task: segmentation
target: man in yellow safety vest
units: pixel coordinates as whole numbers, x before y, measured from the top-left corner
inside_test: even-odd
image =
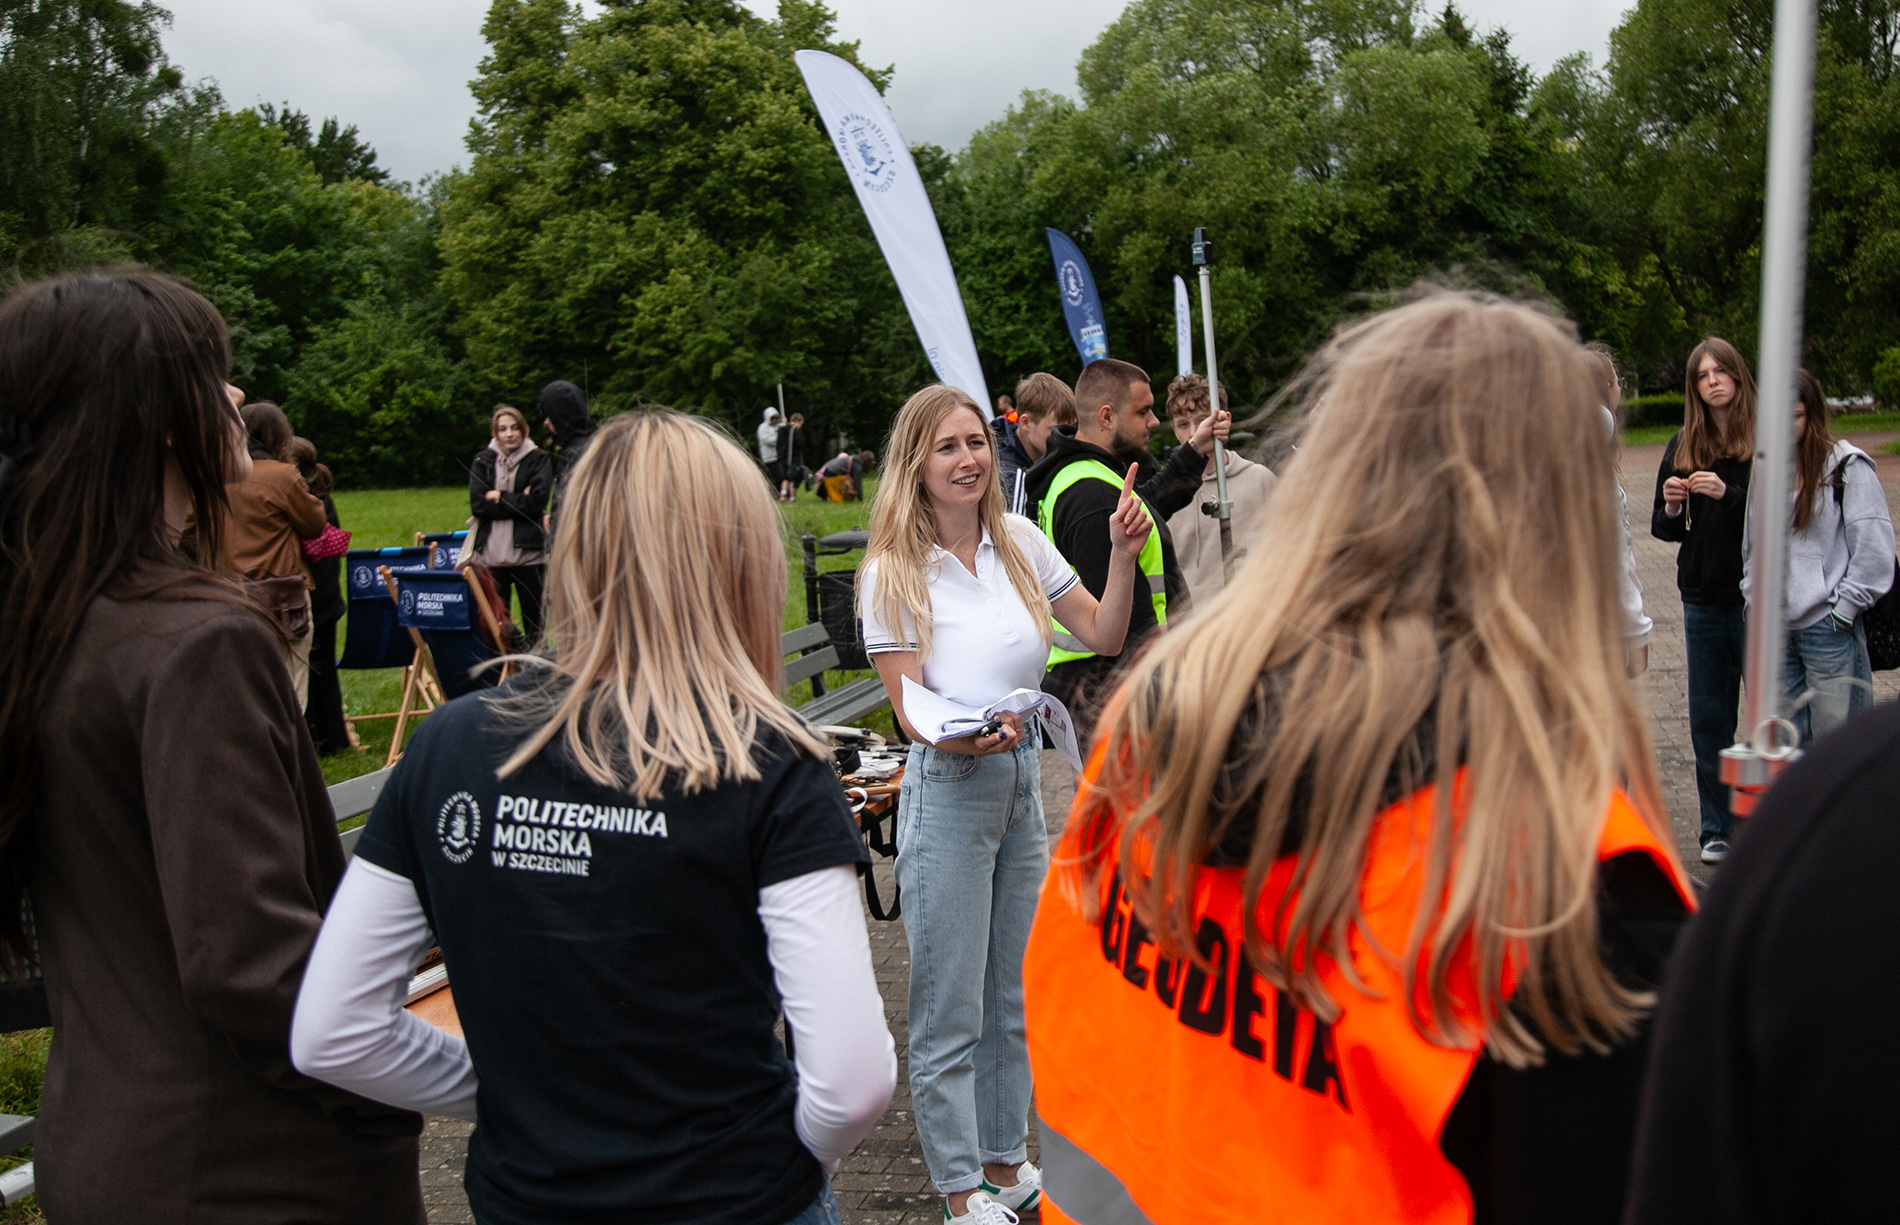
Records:
[[[1085,367],[1075,386],[1076,426],[1058,428],[1049,434],[1042,457],[1027,474],[1028,497],[1042,531],[1053,541],[1090,592],[1100,600],[1107,581],[1111,548],[1107,521],[1117,505],[1127,468],[1133,463],[1152,469],[1146,445],[1159,424],[1148,374],[1131,363],[1104,358]],[[1166,623],[1169,593],[1183,591],[1179,570],[1164,522],[1177,497],[1197,492],[1203,459],[1197,454],[1182,459],[1184,479],[1171,479],[1167,469],[1138,488],[1155,524],[1139,556],[1128,633],[1121,656],[1097,657],[1057,623],[1043,688],[1069,706],[1080,737],[1087,741],[1113,671],[1123,658],[1132,658],[1143,639]]]

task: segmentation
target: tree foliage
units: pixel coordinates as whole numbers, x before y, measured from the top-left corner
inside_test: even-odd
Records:
[[[550,378],[582,383],[602,410],[664,402],[749,428],[780,382],[817,448],[836,436],[875,446],[901,399],[931,376],[894,285],[797,73],[793,52],[821,47],[857,63],[882,86],[899,70],[864,65],[819,0],[783,0],[770,20],[730,0],[608,0],[588,17],[570,0],[490,0],[466,169],[417,186],[393,182],[355,126],[281,104],[235,111],[164,58],[162,10],[131,0],[0,0],[0,244],[17,276],[130,259],[173,271],[203,288],[232,324],[235,379],[255,395],[279,399],[348,484],[457,480],[496,399],[529,405]],[[1172,276],[1188,273],[1192,228],[1212,234],[1223,374],[1243,403],[1262,403],[1341,318],[1388,302],[1421,278],[1531,296],[1573,316],[1584,336],[1609,340],[1652,388],[1672,385],[1692,341],[1713,330],[1751,350],[1757,315],[1771,0],[1637,0],[1600,67],[1578,54],[1537,80],[1502,34],[1408,0],[1134,0],[1081,57],[1075,97],[1030,92],[959,150],[912,149],[950,248],[987,376],[998,392],[1029,371],[1076,372],[1042,233],[1050,225],[1076,237],[1098,274],[1112,350],[1164,376],[1173,366]],[[1808,362],[1838,391],[1900,388],[1900,0],[1822,0],[1808,296]]]
[[[788,1],[776,21],[762,21],[731,0],[654,0],[611,4],[597,17],[583,22],[564,0],[496,0],[485,28],[492,47],[474,87],[480,111],[469,141],[474,163],[451,184],[442,226],[443,288],[458,309],[472,360],[496,387],[526,398],[551,377],[583,382],[610,405],[654,400],[741,422],[785,383],[792,404],[806,409],[818,437],[835,428],[875,430],[895,401],[927,370],[913,344],[892,343],[890,320],[902,307],[792,62],[792,51],[812,45],[855,59],[855,46],[832,41],[830,15],[816,4]]]

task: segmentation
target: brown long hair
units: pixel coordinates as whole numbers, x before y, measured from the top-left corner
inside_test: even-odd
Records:
[[[917,633],[919,657],[930,654],[933,625],[927,575],[930,557],[938,544],[937,520],[923,481],[923,470],[938,426],[952,413],[967,409],[983,424],[993,458],[995,453],[995,431],[966,393],[947,385],[932,384],[913,394],[899,411],[886,444],[884,475],[872,508],[865,562],[876,562],[879,606],[874,613],[895,633],[908,615]],[[1026,555],[1010,531],[995,462],[978,505],[978,515],[1013,587],[1041,630],[1046,646],[1053,638],[1049,602]],[[857,597],[861,615],[866,610],[864,581],[869,565],[859,567]]]
[[[0,481],[0,700],[0,965],[17,974],[32,955],[22,918],[23,892],[32,859],[41,780],[40,721],[52,689],[64,670],[86,610],[97,597],[180,596],[211,591],[234,603],[246,603],[230,580],[217,577],[177,546],[165,520],[164,485],[167,456],[174,458],[188,491],[200,538],[199,557],[215,557],[234,438],[232,409],[223,389],[230,356],[222,317],[204,298],[170,278],[149,272],[109,270],[70,274],[24,286],[0,304],[0,430],[11,472]]]
[[[787,586],[785,549],[776,509],[753,461],[737,444],[700,418],[664,411],[625,412],[601,426],[565,484],[562,516],[547,574],[549,658],[515,657],[547,670],[543,682],[518,697],[495,698],[530,731],[499,773],[511,775],[558,738],[572,761],[593,781],[650,801],[672,784],[691,792],[761,777],[752,746],[762,728],[773,728],[796,747],[822,758],[827,748],[777,696],[784,668],[779,643]]]
[[[1796,483],[1793,522],[1794,532],[1804,531],[1810,523],[1817,505],[1821,500],[1821,487],[1828,474],[1823,470],[1834,445],[1830,427],[1829,412],[1823,387],[1815,376],[1804,368],[1798,371],[1798,395],[1805,414],[1804,432],[1796,450]]]
[[[1676,470],[1682,474],[1709,469],[1720,459],[1747,459],[1753,456],[1756,386],[1748,365],[1735,346],[1721,337],[1708,336],[1691,351],[1685,367],[1685,410],[1684,423],[1674,456]],[[1718,367],[1735,379],[1737,388],[1724,425],[1718,427],[1712,411],[1699,394],[1696,377],[1704,357],[1714,357]]]
[[[282,409],[272,401],[252,401],[242,406],[241,415],[245,426],[250,454],[254,460],[268,460],[286,463],[294,463],[291,453],[294,431]]]
[[[1619,413],[1622,395],[1621,377],[1617,368],[1614,350],[1607,343],[1600,341],[1593,341],[1582,346],[1585,360],[1593,376],[1601,405],[1615,415]]]
[[[1245,846],[1245,944],[1254,965],[1304,1006],[1329,1019],[1339,1010],[1317,976],[1317,957],[1330,957],[1348,973],[1368,842],[1390,778],[1406,789],[1468,769],[1463,812],[1452,814],[1449,785],[1437,788],[1420,906],[1401,957],[1408,1008],[1420,1033],[1447,1047],[1484,1043],[1513,1064],[1538,1061],[1545,1041],[1566,1052],[1628,1032],[1649,998],[1621,987],[1600,959],[1595,907],[1596,846],[1613,789],[1625,784],[1657,839],[1672,845],[1643,716],[1625,674],[1625,642],[1616,591],[1617,529],[1611,450],[1582,351],[1566,327],[1524,305],[1445,292],[1347,327],[1316,357],[1296,389],[1308,408],[1304,440],[1271,495],[1273,531],[1256,535],[1227,588],[1137,662],[1111,702],[1094,825],[1080,827],[1084,859],[1065,867],[1065,888],[1087,910],[1100,908],[1102,867],[1116,838],[1126,891],[1166,957],[1192,960],[1195,879],[1216,848]],[[1454,1016],[1448,980],[1466,949],[1475,960],[1479,1013],[1474,1026]],[[1286,856],[1298,857],[1280,913],[1262,919],[1259,902],[1269,871]],[[1519,967],[1522,1020],[1497,991],[1507,958]]]

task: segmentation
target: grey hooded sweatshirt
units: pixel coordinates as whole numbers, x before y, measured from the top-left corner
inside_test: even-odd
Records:
[[[1788,556],[1787,621],[1790,631],[1811,627],[1833,612],[1850,624],[1890,589],[1895,575],[1895,539],[1889,510],[1873,459],[1860,449],[1842,439],[1836,442],[1825,463],[1817,503],[1806,530],[1790,534]],[[1751,600],[1753,499],[1756,486],[1750,485],[1750,511],[1744,530],[1742,591]],[[1837,470],[1841,477],[1839,493],[1834,482]]]

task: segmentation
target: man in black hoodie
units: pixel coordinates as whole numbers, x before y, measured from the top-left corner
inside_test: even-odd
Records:
[[[551,538],[553,521],[557,516],[567,475],[585,452],[595,430],[583,393],[571,382],[557,380],[546,385],[541,393],[539,402],[545,426],[553,435],[554,482],[545,524]]]
[[[1141,368],[1115,359],[1101,359],[1085,368],[1075,386],[1076,427],[1059,427],[1049,435],[1043,457],[1028,471],[1027,486],[1030,511],[1097,600],[1103,598],[1112,550],[1107,522],[1118,504],[1123,476],[1131,464],[1155,472],[1146,444],[1159,424],[1149,378]],[[1128,634],[1121,656],[1095,656],[1059,627],[1043,689],[1068,705],[1082,739],[1090,735],[1111,675],[1122,660],[1132,658],[1143,640],[1165,622],[1168,598],[1185,590],[1164,519],[1192,499],[1199,489],[1205,455],[1185,445],[1166,467],[1136,485],[1155,525],[1138,561]],[[1209,431],[1205,448],[1211,452],[1213,433]]]

